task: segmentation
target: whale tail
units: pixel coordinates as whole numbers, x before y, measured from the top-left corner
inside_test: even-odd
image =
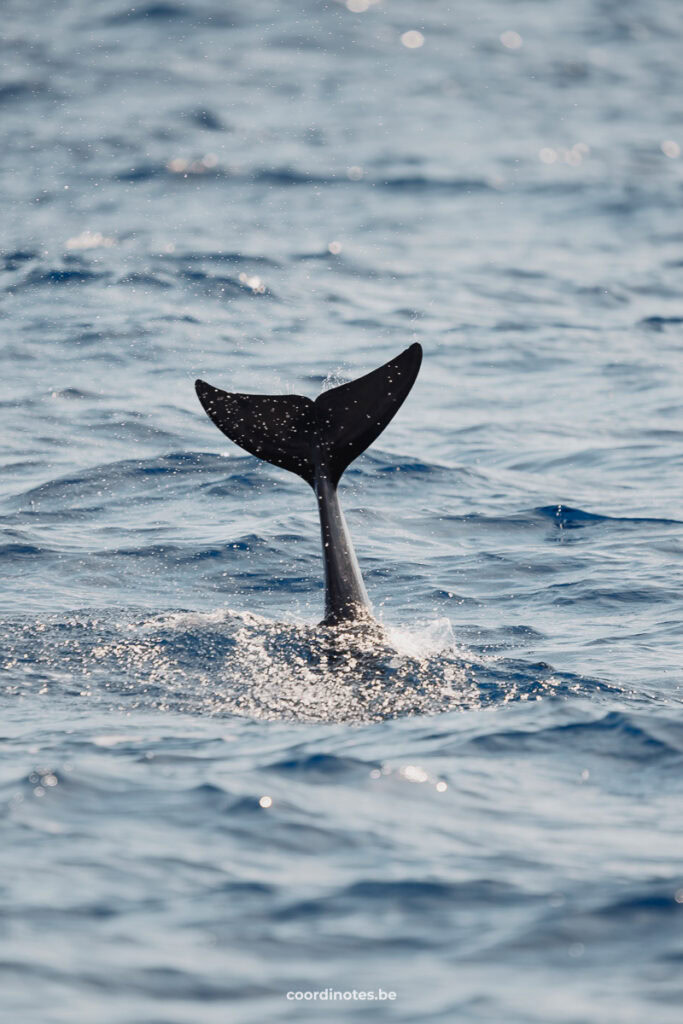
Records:
[[[315,489],[318,470],[322,468],[335,488],[346,468],[382,433],[396,413],[412,388],[421,364],[422,348],[415,342],[395,358],[364,376],[323,393],[314,401],[299,395],[256,395],[225,392],[198,379],[195,385],[198,397],[206,413],[218,428],[234,442],[251,454],[297,474]]]

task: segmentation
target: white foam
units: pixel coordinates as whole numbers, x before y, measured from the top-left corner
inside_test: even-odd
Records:
[[[427,621],[418,620],[409,625],[394,626],[382,624],[389,642],[400,656],[415,658],[419,660],[437,655],[445,651],[453,651],[456,647],[455,638],[450,620],[446,616],[435,620]]]

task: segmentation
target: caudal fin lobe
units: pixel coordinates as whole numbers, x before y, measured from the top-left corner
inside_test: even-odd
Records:
[[[316,473],[323,465],[333,485],[337,484],[346,468],[379,436],[399,409],[415,382],[422,360],[422,347],[415,342],[395,358],[364,376],[323,393],[314,401],[298,395],[263,396],[225,392],[200,380],[195,384],[198,397],[207,414],[222,432],[249,453],[296,473],[315,488]]]
[[[298,474],[313,486],[314,482],[314,469],[311,454],[315,427],[314,404],[309,398],[293,395],[257,395],[225,392],[197,379],[195,386],[198,397],[208,416],[223,433],[246,451],[264,460]]]
[[[316,414],[324,440],[331,480],[336,485],[347,467],[375,441],[397,412],[412,388],[420,368],[422,357],[422,348],[418,343],[414,343],[391,361],[362,377],[321,394],[315,401]]]

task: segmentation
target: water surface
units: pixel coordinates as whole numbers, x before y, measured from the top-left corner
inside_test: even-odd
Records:
[[[173,0],[130,7],[118,0],[6,0],[0,101],[2,238],[0,255],[2,667],[0,737],[2,994],[10,1020],[27,1024],[209,1024],[340,1019],[473,1024],[679,1024],[683,951],[682,458],[683,269],[680,8],[674,0],[455,3]],[[309,394],[371,370],[417,339],[426,350],[422,373],[398,418],[343,478],[342,499],[383,637],[321,630],[322,571],[314,497],[301,480],[243,454],[213,428],[194,397],[195,376],[227,389]],[[395,1001],[297,1004],[287,991],[393,989]]]

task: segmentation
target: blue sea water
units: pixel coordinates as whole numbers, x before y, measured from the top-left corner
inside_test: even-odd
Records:
[[[0,795],[0,992],[11,1024],[209,1024],[335,1020],[497,1024],[679,1024],[683,1002],[683,395],[683,80],[681,7],[677,0],[486,0],[467,2],[211,0],[4,0],[0,111],[1,572]],[[193,394],[195,376],[227,389],[310,394],[373,369],[416,339],[426,350],[421,376],[397,419],[343,478],[342,499],[384,640],[317,629],[324,597],[318,528],[312,492],[297,478],[245,455],[214,429]],[[288,991],[395,991],[384,1001],[287,999]]]

